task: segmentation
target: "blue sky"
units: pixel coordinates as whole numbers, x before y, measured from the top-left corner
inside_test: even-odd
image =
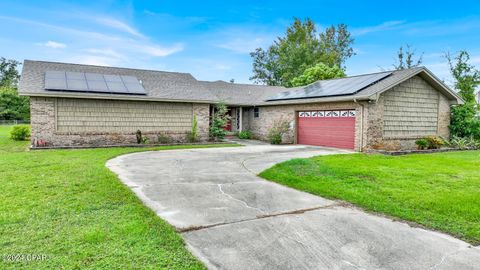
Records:
[[[358,54],[347,61],[347,74],[352,75],[390,69],[395,59],[395,53],[400,45],[410,44],[420,53],[424,53],[424,64],[442,79],[449,81],[447,62],[442,56],[446,51],[455,52],[464,48],[471,53],[472,62],[480,68],[480,1],[462,1],[458,4],[436,1],[347,1],[249,1],[90,1],[43,1],[1,1],[0,6],[0,56],[20,60],[31,59],[187,72],[202,80],[229,80],[233,77],[236,82],[248,82],[251,75],[251,59],[248,53],[257,47],[267,47],[277,36],[281,35],[294,17],[304,18],[309,17],[315,21],[321,30],[329,25],[343,23],[347,24],[355,39],[354,49]]]

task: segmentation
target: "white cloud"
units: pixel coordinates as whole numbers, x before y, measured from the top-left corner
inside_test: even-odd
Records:
[[[89,59],[88,63],[107,64],[111,65],[112,59],[106,62],[106,58],[114,58],[116,61],[125,60],[121,63],[125,63],[130,59],[137,59],[147,57],[164,57],[182,51],[184,46],[180,43],[176,43],[170,46],[159,45],[151,41],[146,37],[138,39],[131,38],[131,36],[120,33],[115,34],[107,31],[98,32],[98,26],[95,31],[81,30],[63,25],[61,26],[27,19],[4,16],[0,15],[0,19],[12,21],[21,24],[25,24],[34,27],[48,35],[60,36],[65,39],[71,40],[71,44],[68,49],[62,51],[69,56],[54,60],[61,61],[67,61],[67,59],[72,59],[79,51],[81,56],[74,59]],[[135,30],[127,25],[115,20],[102,20],[106,23],[117,29],[124,29],[126,33],[143,36]],[[66,45],[58,42],[50,41],[44,43],[37,43],[37,45],[46,46],[53,48],[66,48]],[[82,19],[92,19],[87,17],[82,17]],[[88,57],[84,56],[85,52],[88,53]],[[107,49],[97,49],[102,47]],[[80,62],[85,63],[85,61]]]
[[[164,47],[156,45],[140,45],[138,46],[138,50],[147,54],[151,56],[158,57],[164,57],[181,51],[184,49],[182,44],[176,44],[170,47]]]
[[[101,55],[111,57],[118,59],[126,59],[126,56],[117,52],[114,50],[110,48],[104,49],[89,48],[84,50],[85,52],[96,55]]]
[[[81,55],[75,54],[77,55],[68,58],[64,61],[80,64],[92,65],[105,66],[114,66],[119,65],[119,63],[116,59],[109,57],[104,56],[88,55]]]
[[[40,45],[51,48],[56,49],[62,49],[67,47],[66,44],[53,41],[48,41],[45,43],[39,43],[39,45]]]
[[[351,32],[353,36],[359,36],[382,31],[390,30],[398,27],[404,24],[406,22],[404,21],[387,21],[378,25],[365,27],[359,28],[353,28]]]
[[[144,35],[142,34],[134,28],[127,24],[119,20],[113,18],[105,17],[99,17],[95,19],[98,23],[99,23],[105,26],[106,26],[125,32],[138,37],[144,37]]]

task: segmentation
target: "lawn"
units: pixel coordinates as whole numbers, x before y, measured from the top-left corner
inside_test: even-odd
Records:
[[[117,179],[116,175],[105,168],[105,162],[113,157],[130,152],[150,150],[164,150],[184,148],[219,147],[219,145],[183,146],[169,146],[146,149],[134,148],[118,148],[100,149],[27,151],[28,142],[13,142],[7,136],[9,127],[0,126],[0,244],[1,254],[0,269],[204,269],[203,265],[185,248],[182,238],[175,232],[173,228],[144,206],[134,194]],[[47,259],[25,262],[10,262],[7,255],[28,254],[45,255]]]
[[[476,245],[480,245],[480,150],[431,154],[423,154],[392,157],[393,156],[358,154],[326,156],[317,157],[306,159],[295,159],[277,165],[261,173],[262,177],[291,187],[328,198],[344,200],[359,206],[368,211],[372,211],[420,224],[425,227],[445,232]]]

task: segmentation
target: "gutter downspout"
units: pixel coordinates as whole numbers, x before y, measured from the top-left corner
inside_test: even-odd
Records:
[[[361,124],[360,147],[360,152],[364,151],[363,150],[364,134],[364,124],[365,112],[364,114],[365,107],[363,103],[358,102],[356,98],[354,98],[353,102],[361,106]]]

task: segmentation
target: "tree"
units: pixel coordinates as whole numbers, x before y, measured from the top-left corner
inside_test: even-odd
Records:
[[[223,103],[219,103],[217,104],[216,104],[214,112],[212,117],[210,129],[210,138],[213,140],[218,141],[224,139],[225,136],[227,132],[226,133],[225,127],[227,126],[229,119],[230,121],[230,117],[228,114],[228,110],[227,106]]]
[[[475,68],[475,66],[469,63],[470,57],[468,51],[460,51],[457,55],[452,58],[450,54],[446,52],[446,57],[448,61],[450,69],[451,74],[455,81],[454,86],[456,90],[457,88],[459,94],[466,103],[475,103],[475,93],[476,87],[480,85],[480,71]]]
[[[8,60],[5,58],[1,57],[0,60],[0,87],[12,87],[16,88],[20,77],[17,68],[20,64],[21,63],[15,60]]]
[[[307,18],[303,21],[297,18],[295,18],[291,26],[288,27],[283,37],[278,37],[271,46],[266,49],[258,48],[250,54],[253,59],[253,75],[250,79],[257,83],[261,83],[269,85],[276,85],[289,86],[292,79],[301,75],[306,69],[322,63],[330,67],[337,66],[344,69],[345,60],[354,55],[352,47],[353,41],[346,25],[331,26],[321,33],[317,35],[317,30],[313,21]]]
[[[337,78],[345,77],[346,75],[343,69],[335,65],[335,66],[330,67],[322,63],[320,63],[312,67],[308,68],[299,76],[294,78],[290,81],[290,85],[295,87],[296,86],[303,86],[314,82],[319,80],[323,80]]]
[[[29,101],[28,97],[19,96],[15,88],[7,87],[0,87],[0,120],[25,120],[29,119],[30,115],[29,105]]]
[[[406,49],[405,53],[402,46],[401,45],[397,53],[397,63],[393,65],[396,70],[401,70],[416,67],[421,65],[423,61],[423,52],[415,62],[414,58],[416,54],[416,50],[412,50],[410,46],[411,45],[406,44]]]
[[[480,140],[480,120],[478,117],[478,106],[475,101],[475,88],[480,85],[480,71],[476,69],[473,65],[469,63],[470,57],[467,51],[460,51],[457,55],[453,57],[448,53],[446,55],[450,68],[450,72],[454,80],[454,87],[465,102],[465,104],[456,106],[452,108],[452,112],[450,128],[452,137],[453,136],[465,138],[466,137],[473,137]]]

